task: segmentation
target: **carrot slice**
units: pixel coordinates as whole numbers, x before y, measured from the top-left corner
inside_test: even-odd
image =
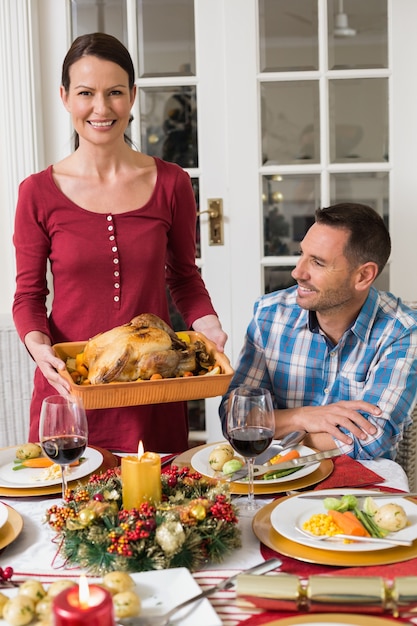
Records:
[[[24,467],[35,468],[47,468],[53,465],[55,462],[46,457],[38,457],[34,458],[25,460],[21,463]],[[70,466],[74,466],[79,465],[79,459],[70,464]]]
[[[33,468],[45,468],[49,467],[54,464],[53,463],[49,458],[45,457],[39,457],[35,458],[29,459],[23,461],[21,464],[26,467]]]
[[[288,461],[300,457],[300,454],[296,449],[288,451],[286,454],[283,455],[279,454],[274,457],[270,459],[269,464],[273,465],[278,464],[282,462]]]
[[[330,509],[328,513],[331,517],[337,526],[341,529],[342,533],[355,536],[363,536],[365,537],[370,536],[368,532],[360,521],[356,517],[351,511],[342,512]]]

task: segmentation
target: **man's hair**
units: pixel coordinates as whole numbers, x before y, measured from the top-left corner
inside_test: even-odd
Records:
[[[381,216],[370,206],[356,203],[341,203],[324,208],[317,208],[315,215],[315,222],[335,228],[346,229],[350,234],[344,252],[347,259],[354,267],[371,261],[377,264],[379,275],[387,263],[391,251],[391,239],[387,228]]]

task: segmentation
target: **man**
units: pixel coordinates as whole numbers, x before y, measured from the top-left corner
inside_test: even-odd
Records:
[[[268,388],[274,397],[276,421],[275,437],[280,438],[292,430],[307,430],[306,444],[322,450],[340,447],[342,452],[359,459],[394,458],[404,430],[411,422],[410,414],[417,398],[417,312],[407,307],[390,293],[376,291],[373,284],[388,260],[391,249],[390,236],[381,217],[371,208],[365,205],[344,203],[317,210],[314,222],[302,241],[300,258],[292,274],[298,285],[263,296],[255,303],[254,312],[229,390],[223,398],[219,411],[224,431],[228,396],[235,387],[242,385]]]

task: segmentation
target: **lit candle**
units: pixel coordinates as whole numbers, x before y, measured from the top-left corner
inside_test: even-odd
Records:
[[[122,458],[121,467],[123,508],[128,510],[134,508],[138,508],[141,503],[147,501],[155,504],[161,501],[161,462],[159,454],[151,452],[145,452],[141,440],[138,447],[138,456],[127,456]]]
[[[64,590],[55,597],[52,605],[54,626],[115,626],[114,611],[113,603],[111,595],[106,589],[96,585],[88,585],[87,580],[85,576],[81,576],[79,586],[74,586]]]

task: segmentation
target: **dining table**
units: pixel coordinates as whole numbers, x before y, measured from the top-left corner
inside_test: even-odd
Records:
[[[412,555],[398,562],[350,565],[319,563],[301,556],[279,551],[257,528],[256,519],[264,520],[277,503],[294,496],[290,481],[286,484],[286,490],[278,489],[276,493],[259,493],[255,498],[263,507],[252,516],[241,515],[238,522],[241,533],[241,546],[225,556],[220,563],[208,563],[201,569],[191,573],[194,581],[204,590],[273,556],[280,559],[281,566],[267,576],[274,576],[284,573],[298,576],[305,580],[311,575],[335,576],[339,575],[356,577],[369,575],[389,577],[417,575],[417,557]],[[28,495],[6,490],[6,496],[0,487],[0,500],[22,519],[22,527],[13,539],[0,551],[0,567],[4,570],[8,567],[13,568],[13,581],[20,581],[34,578],[47,584],[61,578],[75,579],[87,571],[77,567],[68,568],[59,555],[52,530],[45,522],[46,509],[61,502],[60,492]],[[294,493],[335,488],[343,489],[359,487],[366,490],[409,493],[409,486],[406,474],[399,464],[392,460],[383,458],[364,461],[341,458],[325,461],[332,468],[322,479],[306,488],[297,489]],[[217,592],[208,598],[213,611],[211,621],[198,622],[200,626],[246,626],[290,624],[292,619],[300,619],[300,613],[241,606],[234,587]],[[193,465],[193,459],[200,446],[175,455],[168,453],[161,455],[163,464],[173,464],[181,467]],[[105,458],[111,467],[120,464],[123,453],[105,451]],[[231,495],[236,505],[244,495],[238,492]],[[386,615],[386,619],[401,624],[401,619]],[[362,624],[374,624],[369,616]],[[174,622],[180,626],[184,622],[180,619]]]

